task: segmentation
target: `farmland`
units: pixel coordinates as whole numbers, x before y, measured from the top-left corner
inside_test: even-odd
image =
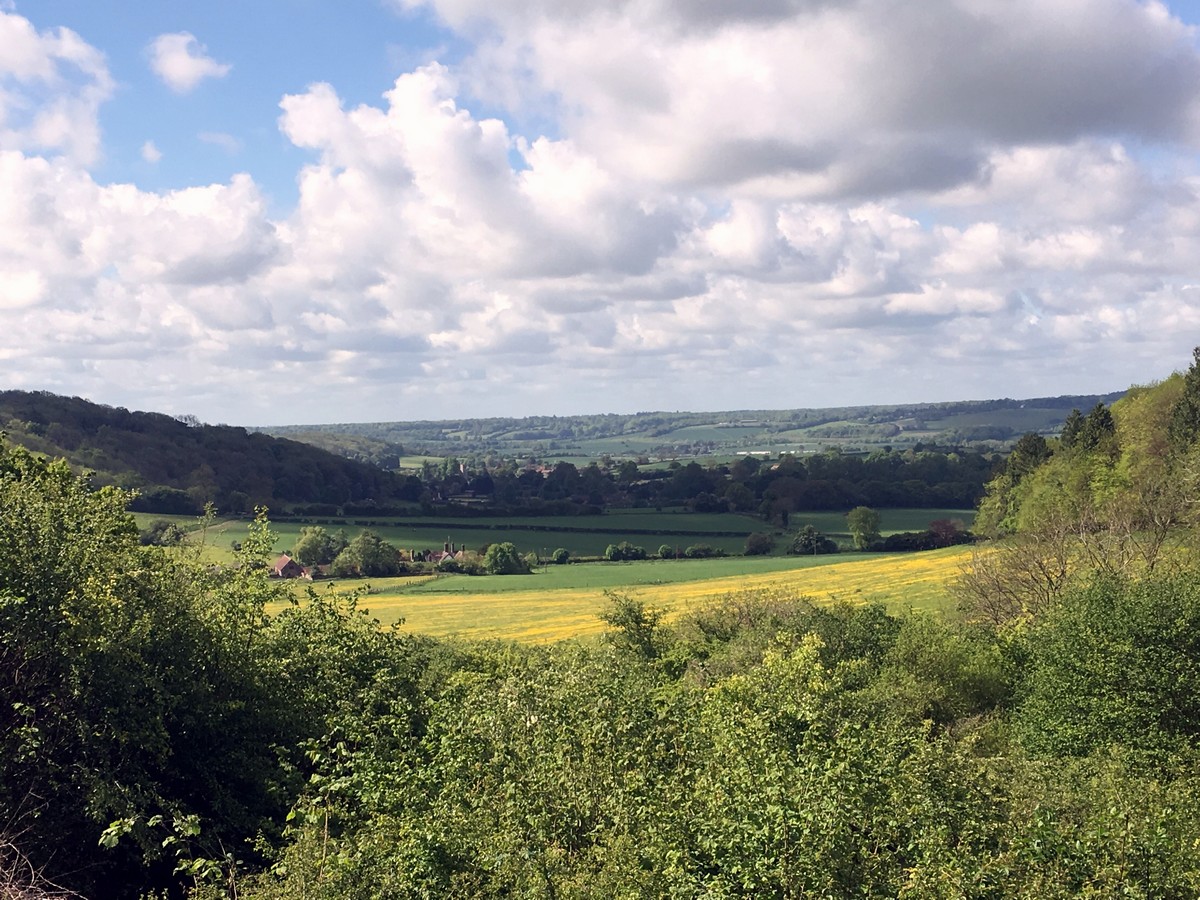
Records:
[[[815,453],[833,447],[865,452],[886,447],[906,448],[929,442],[996,447],[1006,446],[1026,431],[1055,434],[1072,408],[1088,409],[1097,402],[1111,402],[1119,394],[829,408],[703,412],[646,412],[630,415],[563,416],[317,425],[263,428],[266,433],[312,443],[359,458],[364,440],[402,450],[403,465],[419,465],[422,457],[437,459],[446,455],[494,454],[570,461],[580,467],[605,457],[616,459],[712,459],[747,454]]]
[[[314,523],[333,531],[343,527],[350,539],[368,527],[399,548],[434,548],[448,542],[474,550],[485,544],[510,541],[523,553],[535,552],[544,557],[558,547],[566,548],[573,557],[600,556],[608,544],[627,541],[654,553],[663,543],[682,548],[702,542],[732,555],[742,553],[747,533],[777,530],[779,553],[787,547],[784,534],[756,517],[736,514],[698,513],[645,510],[620,510],[597,516],[513,517],[500,519],[390,518],[370,519],[356,518],[283,521],[271,523],[276,536],[275,549],[282,553],[293,546],[302,528]],[[922,530],[935,519],[958,519],[969,527],[974,511],[945,509],[881,509],[883,534]],[[223,519],[206,536],[213,561],[228,560],[230,543],[244,535],[246,521],[241,519]],[[809,524],[824,534],[847,537],[845,516],[839,512],[794,512],[789,521],[791,531]],[[137,514],[140,528],[155,519],[168,519],[186,527],[194,525],[194,517]]]
[[[359,586],[369,591],[360,604],[385,625],[403,622],[403,630],[426,634],[513,639],[528,642],[542,642],[600,634],[604,627],[597,615],[606,607],[606,592],[624,593],[675,615],[725,595],[748,591],[811,597],[816,601],[859,603],[881,602],[894,611],[943,609],[950,605],[949,585],[972,552],[968,546],[942,550],[912,554],[851,554],[806,558],[744,558],[550,566],[525,576],[432,576],[373,580],[366,583],[344,581],[317,590],[345,591]]]

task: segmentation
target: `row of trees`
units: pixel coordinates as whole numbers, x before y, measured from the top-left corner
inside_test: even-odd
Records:
[[[970,508],[977,502],[996,462],[991,456],[973,452],[927,449],[919,451],[878,451],[865,456],[828,451],[803,457],[785,455],[773,461],[747,455],[732,464],[674,463],[667,467],[642,467],[633,461],[595,462],[583,467],[561,461],[548,470],[519,466],[515,460],[445,460],[440,464],[426,463],[417,484],[409,484],[428,509],[448,499],[470,497],[477,515],[487,510],[479,502],[505,510],[578,512],[582,509],[599,510],[609,507],[683,506],[701,512],[749,512],[782,522],[792,511],[846,509],[857,506]]]

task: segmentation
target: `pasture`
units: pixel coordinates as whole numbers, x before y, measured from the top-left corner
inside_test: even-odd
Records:
[[[343,529],[350,540],[368,526],[385,540],[402,549],[440,548],[446,541],[476,551],[484,545],[509,540],[523,553],[536,552],[544,558],[560,546],[576,557],[601,556],[608,545],[627,541],[654,554],[663,543],[681,551],[692,544],[707,544],[733,555],[742,554],[748,533],[773,530],[777,538],[777,554],[785,553],[789,537],[757,517],[730,513],[694,513],[677,510],[632,509],[611,511],[595,516],[468,518],[424,517],[375,519],[361,518],[298,520],[271,523],[277,553],[291,549],[306,524],[319,524],[332,532]],[[959,519],[969,527],[975,514],[969,510],[925,509],[881,509],[881,532],[920,531],[935,519]],[[788,527],[791,533],[809,524],[825,534],[848,539],[844,512],[793,512]],[[215,561],[231,558],[230,543],[245,534],[246,520],[219,520],[208,533],[209,556]],[[155,519],[168,519],[188,528],[197,520],[188,516],[134,515],[142,529]]]
[[[606,592],[620,592],[667,610],[668,618],[731,593],[758,591],[808,597],[818,602],[883,603],[892,611],[951,609],[950,585],[972,553],[970,546],[929,552],[906,554],[847,554],[817,557],[743,558],[583,564],[545,567],[531,575],[479,577],[453,575],[317,584],[314,589],[342,592],[357,588],[367,591],[359,603],[384,625],[400,624],[403,631],[441,636],[451,635],[542,642],[599,635],[606,627],[598,617],[606,605]]]

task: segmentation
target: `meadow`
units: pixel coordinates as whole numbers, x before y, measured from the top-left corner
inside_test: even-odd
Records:
[[[971,548],[960,546],[931,552],[903,554],[849,554],[815,557],[745,558],[578,564],[546,567],[524,576],[480,576],[447,575],[319,583],[313,587],[319,591],[366,591],[359,603],[385,626],[396,625],[405,631],[440,636],[455,635],[540,642],[599,635],[606,626],[597,616],[606,608],[608,592],[624,594],[663,610],[671,617],[729,594],[751,591],[807,597],[819,602],[882,603],[891,611],[952,609],[951,584],[971,555]]]

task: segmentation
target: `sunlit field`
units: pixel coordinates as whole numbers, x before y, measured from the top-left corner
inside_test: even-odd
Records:
[[[316,584],[316,590],[369,589],[360,603],[385,625],[401,622],[403,630],[433,635],[457,635],[541,642],[596,635],[606,627],[597,615],[605,608],[607,590],[626,594],[667,610],[669,616],[704,605],[721,596],[742,591],[765,591],[805,596],[819,602],[883,603],[892,611],[946,609],[952,605],[948,587],[972,552],[970,546],[908,554],[853,554],[807,558],[745,559],[594,564],[549,567],[527,576],[474,577],[459,575]]]
[[[355,518],[320,520],[320,524],[332,533],[342,528],[351,539],[367,527],[401,549],[439,548],[446,542],[476,550],[489,543],[511,541],[522,554],[534,552],[546,557],[560,546],[576,557],[602,555],[607,545],[627,541],[655,555],[663,543],[681,552],[692,544],[707,544],[732,555],[742,553],[748,533],[773,530],[759,518],[744,515],[649,510],[616,510],[597,516],[519,517],[449,520],[444,517],[375,520]],[[974,512],[944,509],[881,509],[881,533],[924,530],[935,519],[959,519],[969,528]],[[247,522],[243,519],[219,519],[206,534],[206,556],[215,563],[232,560],[231,543],[245,536]],[[789,524],[791,532],[811,523],[820,532],[848,539],[844,512],[793,512]],[[272,522],[271,529],[276,535],[275,550],[283,553],[295,545],[305,522]],[[135,514],[140,527],[145,528],[155,519],[168,519],[187,529],[196,525],[195,517]],[[787,537],[777,533],[777,555],[786,552]]]

